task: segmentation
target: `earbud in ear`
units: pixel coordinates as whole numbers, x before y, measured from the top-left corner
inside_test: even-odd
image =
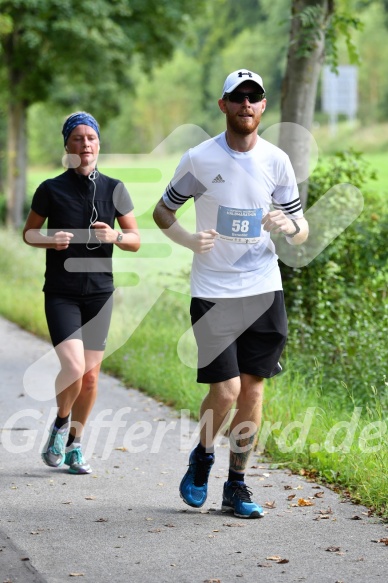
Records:
[[[65,146],[65,149],[68,153],[68,148],[69,147]]]

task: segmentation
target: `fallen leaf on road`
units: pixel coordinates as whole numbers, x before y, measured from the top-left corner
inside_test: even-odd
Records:
[[[382,543],[386,545],[387,547],[388,545],[388,538],[380,538],[382,539],[373,540],[370,542]]]
[[[299,498],[297,504],[297,505],[302,507],[306,506],[310,506],[314,505],[314,503],[308,500],[301,498]]]
[[[267,508],[272,509],[276,508],[276,502],[274,501],[269,501],[264,504],[264,506]]]
[[[266,557],[266,560],[269,560],[274,561],[279,564],[285,564],[289,562],[289,560],[276,555],[274,556],[272,556]]]
[[[230,527],[243,527],[246,525],[241,523],[235,522],[232,523],[223,523],[223,526]]]
[[[292,500],[296,497],[296,494],[292,494],[288,496],[287,499],[287,500],[291,501]]]
[[[204,583],[221,583],[221,579],[217,579],[211,578],[213,579],[204,580]]]
[[[69,577],[77,577],[84,576],[84,573],[71,573],[70,572]]]
[[[108,522],[108,519],[106,518],[100,518],[96,520],[94,521],[96,522]]]
[[[266,568],[270,568],[273,566],[270,564],[262,563],[258,563],[257,567],[258,566],[259,567]]]
[[[124,452],[128,451],[126,447],[122,446],[118,447],[116,447],[115,450]]]
[[[315,498],[322,498],[324,496],[324,492],[322,491],[318,491],[320,492],[316,492],[314,495]]]
[[[362,520],[362,518],[360,516],[356,515],[354,515],[354,516],[349,519],[352,520]]]
[[[159,533],[163,531],[163,529],[159,528],[154,528],[156,529],[152,529],[148,530],[148,532],[153,533]]]
[[[97,498],[94,496],[88,496],[84,498],[86,499],[84,500],[94,500]]]
[[[332,511],[331,507],[328,507],[326,510],[322,509],[319,511],[319,514],[325,515],[329,515],[333,514],[333,509]]]
[[[341,547],[331,546],[325,549],[325,550],[329,552],[335,552],[337,553],[341,551]]]
[[[327,519],[331,518],[330,517],[330,516],[326,514],[327,515],[320,515],[313,519],[313,520],[317,521]]]

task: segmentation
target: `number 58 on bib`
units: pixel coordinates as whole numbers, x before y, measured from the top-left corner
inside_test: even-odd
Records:
[[[218,207],[217,224],[216,230],[219,232],[219,238],[237,243],[243,243],[252,244],[258,242],[260,238],[263,209],[259,208],[253,209],[242,209],[220,206]]]

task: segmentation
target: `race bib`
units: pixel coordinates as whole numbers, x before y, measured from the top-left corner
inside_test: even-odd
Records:
[[[260,238],[261,224],[263,209],[259,208],[253,209],[241,209],[226,207],[220,205],[218,209],[217,221],[217,225],[216,229],[219,234],[219,238],[237,243],[253,244],[258,242]]]

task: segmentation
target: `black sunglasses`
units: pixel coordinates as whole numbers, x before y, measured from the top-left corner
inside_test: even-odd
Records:
[[[266,93],[262,92],[255,92],[249,93],[238,91],[232,91],[234,92],[224,94],[224,99],[226,99],[233,103],[237,103],[241,104],[247,98],[250,103],[255,103],[259,102],[264,99]]]

